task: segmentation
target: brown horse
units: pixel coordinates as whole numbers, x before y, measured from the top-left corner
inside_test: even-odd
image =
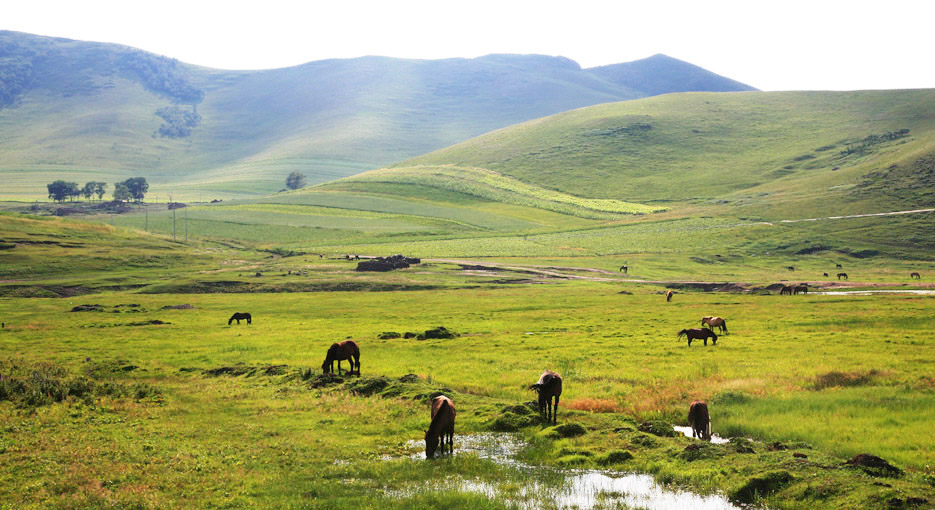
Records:
[[[920,273],[916,272],[911,272],[910,274],[910,278],[913,279],[921,279]]]
[[[848,279],[848,277],[847,273],[841,272],[842,273],[838,273],[837,276],[838,280],[839,280],[843,277],[844,281]]]
[[[710,420],[708,408],[706,403],[702,401],[693,401],[690,405],[688,420],[692,429],[693,437],[699,437],[704,440],[710,440],[711,436],[710,429]]]
[[[239,325],[241,320],[246,320],[248,324],[252,324],[252,318],[250,313],[241,312],[237,312],[232,315],[228,322],[229,326],[235,319],[237,322]]]
[[[801,284],[797,286],[793,288],[793,290],[796,295],[800,293],[807,294],[808,292],[808,285],[806,284]]]
[[[780,295],[787,294],[791,296],[792,294],[793,296],[793,289],[791,286],[783,285],[780,291]]]
[[[718,337],[712,330],[701,328],[694,328],[690,329],[684,329],[678,332],[677,339],[684,335],[687,337],[689,347],[693,340],[703,340],[706,347],[709,336],[712,339],[712,345],[716,345]]]
[[[349,360],[350,366],[348,373],[354,373],[355,366],[358,377],[360,376],[360,352],[357,344],[351,340],[347,340],[339,343],[333,343],[328,349],[325,361],[322,364],[323,374],[334,373],[334,361],[338,361],[338,375],[341,371],[341,360]]]
[[[723,333],[727,333],[726,321],[723,318],[715,316],[706,316],[701,319],[701,326],[707,325],[712,329],[716,327]]]
[[[542,374],[537,382],[529,387],[538,393],[538,400],[540,415],[546,418],[546,422],[552,421],[552,423],[557,423],[557,410],[562,390],[562,378],[559,374],[549,370],[545,370]],[[552,401],[554,396],[554,407]]]
[[[447,436],[449,449],[449,453],[453,455],[453,437],[456,412],[453,402],[447,396],[439,395],[432,400],[431,409],[431,421],[428,429],[425,434],[426,458],[433,458],[439,446],[439,441],[441,444],[441,453],[445,453],[445,437]]]
[[[670,302],[674,294],[674,292],[670,290],[667,290],[666,293],[666,301],[669,302]]]

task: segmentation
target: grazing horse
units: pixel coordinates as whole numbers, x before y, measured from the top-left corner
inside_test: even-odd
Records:
[[[706,403],[702,401],[693,401],[690,405],[688,420],[692,429],[693,437],[699,437],[704,440],[710,440],[711,436],[710,429],[710,420],[708,408]]]
[[[626,273],[624,274],[628,273],[628,267],[627,265],[623,265],[620,267],[620,271]]]
[[[727,333],[726,321],[723,318],[715,316],[706,316],[701,319],[701,326],[708,325],[712,329],[716,327],[723,333]]]
[[[712,345],[716,345],[718,337],[713,331],[705,328],[694,328],[690,329],[684,329],[678,332],[677,339],[684,335],[687,337],[689,347],[693,340],[702,339],[706,347],[708,338],[712,338]]]
[[[670,290],[667,290],[666,293],[666,301],[669,302],[670,302],[674,294],[674,292]]]
[[[826,272],[824,272],[823,275],[825,277],[829,277],[829,274]]]
[[[912,272],[911,274],[910,272],[910,278],[913,279],[921,279],[920,273],[916,272]]]
[[[796,295],[800,293],[807,294],[808,292],[808,285],[806,284],[802,284],[797,286],[793,288],[793,290]]]
[[[449,449],[449,453],[453,455],[453,437],[456,412],[453,402],[447,396],[439,395],[432,400],[431,409],[431,421],[428,429],[425,434],[426,458],[433,458],[440,442],[441,444],[441,453],[445,453],[445,437],[447,436]]]
[[[559,374],[549,370],[545,370],[542,374],[537,382],[528,388],[534,390],[538,393],[538,400],[540,415],[546,418],[546,422],[551,421],[556,424],[557,418],[557,410],[562,390],[562,378]],[[553,396],[554,398],[554,407],[553,404]]]
[[[237,324],[240,324],[240,320],[246,320],[248,324],[252,324],[252,318],[250,313],[240,312],[233,314],[229,320],[227,325],[230,325],[235,319],[237,322]]]
[[[843,266],[841,264],[837,263],[836,266],[836,268],[841,269],[843,269]]]
[[[848,277],[847,273],[841,272],[842,273],[838,273],[837,276],[838,280],[839,280],[843,277],[846,281],[848,278]]]
[[[789,271],[793,271],[795,270],[794,266],[787,266],[787,268]]]
[[[338,375],[341,371],[341,360],[349,360],[350,366],[348,373],[354,373],[355,366],[358,377],[360,376],[360,353],[358,345],[350,339],[339,343],[333,343],[328,349],[325,361],[322,364],[323,374],[334,373],[333,365],[336,360],[338,363]]]
[[[793,289],[792,287],[787,285],[783,285],[780,291],[780,295],[787,294],[791,296],[792,294],[793,296]]]

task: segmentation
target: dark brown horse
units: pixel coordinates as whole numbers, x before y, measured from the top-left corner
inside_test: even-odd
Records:
[[[557,410],[562,390],[562,378],[559,374],[549,370],[545,370],[542,374],[537,382],[528,388],[538,392],[538,400],[540,415],[546,418],[546,422],[552,421],[552,423],[557,423]],[[553,404],[553,396],[554,398],[554,407]]]
[[[445,439],[447,435],[449,449],[449,453],[453,455],[453,437],[456,412],[453,402],[447,397],[440,395],[433,399],[431,406],[431,420],[429,428],[425,433],[426,458],[433,458],[441,442],[441,452],[445,454]]]
[[[824,272],[823,275],[825,277],[829,277],[829,274],[826,272]]]
[[[715,316],[706,316],[701,319],[701,326],[708,325],[711,329],[718,328],[723,333],[727,333],[726,321],[723,318]]]
[[[795,270],[794,266],[787,266],[787,268],[789,271],[793,271]]]
[[[843,279],[847,280],[848,278],[848,277],[847,273],[841,272],[842,273],[838,273],[837,276],[838,280],[840,280],[843,276]]]
[[[836,268],[842,269],[844,267],[839,263],[837,263],[836,266]]]
[[[712,345],[716,345],[718,337],[713,331],[705,328],[694,328],[690,329],[684,329],[678,332],[677,339],[684,335],[687,337],[689,347],[693,340],[703,340],[706,347],[708,338],[712,338]]]
[[[670,302],[674,294],[675,293],[671,290],[667,290],[666,293],[666,301],[669,302]]]
[[[791,296],[792,294],[793,296],[793,289],[791,286],[783,285],[780,291],[780,295],[787,294]]]
[[[801,284],[797,286],[793,288],[793,290],[796,295],[800,293],[807,294],[808,292],[808,285],[806,284]]]
[[[620,266],[620,271],[626,273],[624,274],[628,273],[628,267],[627,265],[624,265]]]
[[[699,437],[704,440],[710,440],[711,436],[710,429],[710,420],[708,408],[706,403],[702,401],[693,401],[690,405],[688,420],[692,429],[693,437],[697,438]]]
[[[910,274],[910,278],[913,279],[921,279],[920,273],[916,272],[911,272]]]
[[[235,319],[237,322],[237,324],[240,324],[240,320],[246,320],[247,324],[252,324],[252,318],[250,313],[240,312],[233,314],[229,320],[227,325],[230,325]]]
[[[322,364],[323,374],[334,373],[334,361],[338,361],[338,373],[340,376],[341,368],[341,360],[349,360],[350,366],[348,373],[354,373],[355,367],[358,378],[360,375],[360,352],[357,344],[351,340],[347,340],[339,343],[333,343],[329,348],[327,352],[326,358]]]

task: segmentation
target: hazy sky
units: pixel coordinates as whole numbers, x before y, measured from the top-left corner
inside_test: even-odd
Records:
[[[536,53],[569,57],[586,67],[630,61],[661,52],[764,90],[841,90],[899,88],[935,88],[933,20],[935,0],[867,2],[810,0],[679,1],[644,0],[486,1],[331,0],[327,2],[163,0],[145,3],[133,0],[28,0],[5,4],[0,29],[77,39],[119,43],[170,56],[189,63],[228,69],[255,69],[283,67],[321,59],[379,55],[412,58],[474,57],[491,53]]]

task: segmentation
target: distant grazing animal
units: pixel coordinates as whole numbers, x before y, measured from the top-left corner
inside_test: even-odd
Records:
[[[914,272],[910,273],[910,278],[919,279],[921,279],[921,277],[919,273],[917,272]]]
[[[797,286],[793,288],[793,290],[796,295],[800,293],[807,294],[808,292],[808,288],[807,284],[802,284]]]
[[[562,390],[562,378],[559,374],[549,370],[545,370],[542,374],[537,382],[529,387],[538,393],[538,400],[540,415],[546,418],[546,422],[551,421],[556,424],[557,418],[557,410]],[[553,404],[553,396],[554,398],[554,407]]]
[[[338,373],[340,376],[341,368],[341,360],[349,360],[350,366],[348,373],[352,373],[356,370],[358,377],[360,376],[360,353],[358,345],[350,339],[339,343],[333,343],[328,349],[325,361],[322,364],[323,374],[334,373],[333,367],[334,361],[338,361]]]
[[[692,430],[693,437],[699,437],[704,440],[710,440],[711,436],[710,429],[710,420],[708,408],[706,403],[702,401],[693,401],[690,405],[688,420]]]
[[[826,271],[825,273],[823,273],[824,278],[825,277],[829,277],[829,275]]]
[[[793,289],[791,286],[783,285],[780,291],[780,295],[787,294],[791,296],[792,294],[793,296]]]
[[[669,290],[667,290],[666,295],[666,301],[669,302],[670,302],[674,294],[673,291]]]
[[[628,273],[628,267],[627,265],[623,265],[620,267],[620,271],[626,273],[624,274]]]
[[[837,277],[839,281],[843,276],[843,279],[847,280],[848,278],[848,277],[847,273],[841,272],[843,273],[839,273],[838,272]]]
[[[447,396],[439,395],[432,400],[431,409],[431,421],[428,429],[425,434],[426,458],[433,458],[439,446],[439,441],[441,444],[441,453],[445,453],[445,439],[447,435],[449,449],[449,453],[453,455],[453,437],[456,412],[453,402]]]
[[[795,270],[794,266],[787,266],[787,268],[789,271],[793,271]]]
[[[838,263],[837,265],[836,263],[836,268],[842,269],[843,267],[842,265]]]
[[[726,321],[723,318],[715,316],[706,316],[701,319],[701,326],[707,325],[711,328],[718,328],[723,333],[727,333]]]
[[[716,345],[718,336],[711,330],[704,328],[694,328],[690,329],[684,329],[678,332],[677,338],[686,335],[689,347],[693,340],[703,340],[706,347],[707,343],[707,339],[712,337],[712,345]]]
[[[227,325],[230,325],[235,319],[237,322],[237,324],[240,324],[240,320],[246,320],[248,324],[252,324],[252,318],[250,313],[240,312],[233,314],[229,320]]]

